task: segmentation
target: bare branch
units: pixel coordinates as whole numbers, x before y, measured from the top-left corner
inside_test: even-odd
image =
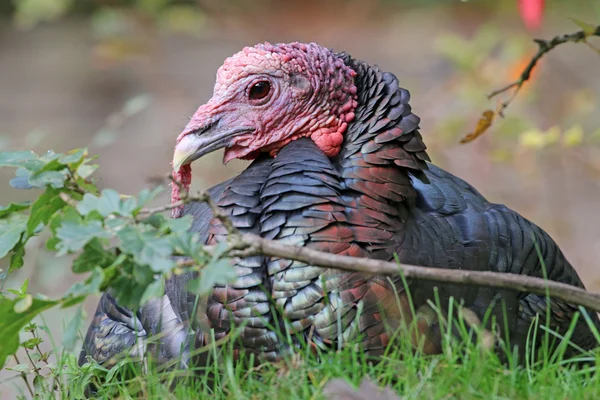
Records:
[[[559,45],[570,42],[575,43],[582,42],[587,43],[586,38],[593,36],[600,36],[600,26],[598,26],[592,31],[580,31],[573,33],[556,36],[550,40],[536,39],[534,41],[538,46],[538,51],[532,58],[520,75],[519,79],[501,88],[490,93],[487,97],[490,99],[502,93],[514,88],[514,92],[509,99],[501,103],[498,111],[498,115],[502,116],[503,112],[508,106],[521,88],[530,78],[532,72],[541,58],[547,53]]]
[[[256,255],[262,255],[298,261],[315,266],[376,275],[393,276],[402,275],[408,279],[413,279],[444,283],[490,287],[540,295],[546,295],[563,300],[574,305],[581,305],[593,311],[600,312],[600,294],[591,293],[579,287],[540,278],[515,274],[486,271],[459,270],[424,267],[372,259],[337,255],[308,248],[283,244],[276,241],[264,239],[254,234],[245,234],[240,236],[233,242],[238,248],[230,248],[229,255],[236,257],[246,257]],[[181,265],[196,265],[191,261],[183,261]],[[210,253],[213,246],[206,246],[205,249]]]
[[[524,69],[517,80],[506,85],[492,92],[488,95],[488,99],[492,98],[513,89],[512,94],[504,102],[499,102],[495,110],[488,110],[484,111],[478,122],[474,131],[468,134],[460,140],[461,144],[467,143],[477,138],[487,131],[497,116],[503,117],[506,109],[514,99],[524,84],[530,79],[532,72],[541,58],[550,51],[559,45],[569,42],[577,43],[582,42],[589,46],[600,54],[600,50],[585,40],[591,36],[600,36],[600,26],[595,27],[591,26],[588,29],[569,34],[560,35],[555,37],[550,40],[535,39],[534,41],[538,46],[538,50]]]

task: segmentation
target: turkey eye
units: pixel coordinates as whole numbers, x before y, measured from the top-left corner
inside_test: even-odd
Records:
[[[269,94],[271,87],[270,83],[267,81],[260,81],[252,86],[250,89],[249,94],[249,98],[253,100],[259,100],[264,98]]]

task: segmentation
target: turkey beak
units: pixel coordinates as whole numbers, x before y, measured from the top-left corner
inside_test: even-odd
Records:
[[[219,140],[219,134],[214,128],[219,123],[217,122],[208,124],[198,128],[194,128],[190,130],[186,129],[182,135],[181,139],[178,143],[175,148],[172,165],[173,165],[173,170],[177,171],[181,166],[189,164],[207,154],[225,146],[224,140]]]
[[[183,133],[181,139],[178,143],[175,148],[172,164],[174,171],[178,171],[180,167],[189,164],[202,157],[217,150],[230,146],[234,137],[240,134],[254,130],[250,128],[231,128],[223,127],[219,120],[217,120],[201,127],[193,129]]]

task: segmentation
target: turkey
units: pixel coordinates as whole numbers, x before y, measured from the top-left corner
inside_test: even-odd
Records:
[[[219,69],[212,99],[199,108],[178,138],[173,159],[174,173],[182,185],[173,185],[172,201],[178,201],[191,182],[191,163],[214,150],[224,149],[224,163],[236,158],[255,161],[239,176],[210,190],[213,197],[239,230],[286,243],[344,255],[381,259],[431,267],[506,272],[543,278],[545,267],[549,279],[581,287],[585,287],[550,235],[506,206],[490,203],[469,184],[430,163],[419,129],[419,120],[409,105],[409,94],[391,73],[312,43],[264,44],[246,48],[230,58]],[[239,326],[235,350],[255,354],[265,360],[277,360],[305,342],[315,349],[337,348],[340,344],[358,341],[369,355],[381,355],[392,342],[407,340],[428,354],[441,352],[441,331],[438,324],[416,320],[419,337],[395,334],[401,325],[412,321],[411,300],[418,313],[431,314],[428,303],[437,294],[443,306],[452,296],[483,321],[488,310],[522,356],[532,320],[550,310],[550,326],[561,335],[567,331],[578,308],[562,301],[532,294],[486,288],[408,281],[406,287],[402,280],[322,268],[282,259],[258,256],[236,260],[237,279],[229,285],[215,287],[201,312],[193,314],[194,298],[183,290],[186,276],[170,281],[167,290],[169,320],[179,327],[195,321],[213,331],[195,330],[195,347],[226,336]],[[173,216],[194,215],[196,229],[212,244],[224,240],[227,232],[218,220],[211,220],[206,205],[195,204],[174,210]],[[589,326],[580,317],[570,341],[579,348],[590,349],[597,345]],[[99,320],[122,329],[127,325],[100,309]],[[188,339],[173,335],[166,347],[189,349]],[[90,327],[88,349],[102,348],[93,332],[98,323]],[[148,333],[157,323],[143,322],[143,309],[138,318]],[[596,313],[589,313],[592,323],[600,327]],[[135,342],[129,328],[129,343]],[[121,314],[134,315],[126,309]]]

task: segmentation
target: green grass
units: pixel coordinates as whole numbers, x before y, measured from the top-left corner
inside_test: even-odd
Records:
[[[450,327],[444,326],[443,352],[439,355],[429,356],[413,352],[406,340],[390,347],[384,357],[378,363],[368,359],[364,352],[355,350],[356,346],[349,346],[340,351],[332,351],[314,355],[302,347],[297,353],[278,363],[255,363],[252,356],[237,362],[233,359],[229,341],[219,350],[213,348],[203,349],[214,356],[206,367],[185,371],[161,371],[153,365],[146,366],[144,373],[140,365],[124,360],[110,370],[91,363],[78,368],[74,354],[62,352],[54,372],[37,379],[56,389],[46,398],[81,398],[90,381],[99,383],[95,398],[106,399],[214,399],[325,399],[322,390],[331,379],[340,377],[356,388],[364,377],[368,377],[379,386],[389,386],[404,399],[600,399],[600,379],[595,372],[600,353],[593,351],[581,353],[576,359],[566,360],[562,355],[570,334],[558,339],[559,346],[551,352],[544,344],[539,352],[529,350],[524,365],[518,366],[508,353],[508,362],[503,363],[495,352],[487,350],[481,343],[477,343],[460,322],[456,322],[461,338],[450,335]],[[530,333],[532,344],[535,338],[545,343],[555,338],[542,326],[533,326]],[[10,380],[20,385],[24,397],[31,398],[19,376]],[[583,360],[589,363],[576,363]]]

